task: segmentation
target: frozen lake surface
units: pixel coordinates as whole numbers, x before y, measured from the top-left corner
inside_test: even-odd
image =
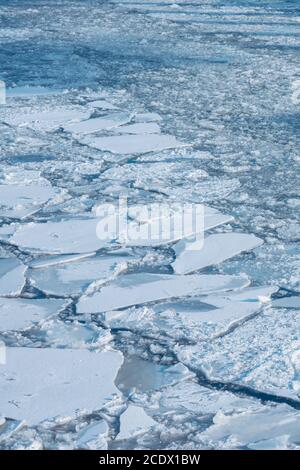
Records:
[[[6,345],[6,360],[0,356],[0,449],[300,449],[300,237],[299,208],[300,7],[298,0],[180,0],[119,0],[0,1],[0,79],[7,85],[6,105],[0,104],[0,341]],[[158,203],[167,205],[175,221],[181,214],[178,203],[204,204],[204,222],[200,231],[191,226],[185,237],[173,229],[165,240],[125,239],[124,233],[100,239],[98,222],[102,208],[118,204],[119,196],[127,197],[129,230],[134,235],[147,225],[157,230],[157,220],[147,212],[138,213],[136,208]],[[102,220],[112,222],[109,213]]]

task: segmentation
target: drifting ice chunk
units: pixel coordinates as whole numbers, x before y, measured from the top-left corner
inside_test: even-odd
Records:
[[[19,261],[18,259],[14,258],[2,258],[0,261],[0,296],[16,296],[20,294],[25,284],[25,276],[26,266]]]
[[[127,134],[155,134],[160,133],[160,127],[155,123],[134,123],[136,124],[132,124],[125,126],[123,126],[115,130],[115,132]]]
[[[36,86],[23,86],[19,87],[9,88],[7,91],[7,97],[10,98],[18,97],[25,98],[30,98],[33,96],[38,96],[55,95],[63,93],[63,91],[61,90],[54,89]]]
[[[107,450],[107,440],[109,428],[107,423],[102,419],[99,423],[94,423],[80,431],[78,438],[76,442],[76,448],[82,449],[99,450]]]
[[[293,297],[288,297],[277,299],[276,299],[272,302],[272,306],[276,307],[277,308],[285,308],[300,309],[300,297],[298,296],[291,296]]]
[[[114,274],[118,269],[126,268],[126,262],[131,258],[124,256],[114,256],[110,255],[101,257],[89,258],[76,262],[71,262],[64,265],[62,264],[44,269],[37,269],[29,270],[29,278],[33,281],[33,285],[44,292],[50,294],[66,296],[80,294],[92,282],[102,280],[104,281]]]
[[[35,259],[29,263],[29,267],[35,269],[42,268],[64,264],[77,261],[88,258],[94,256],[95,256],[95,252],[91,252],[93,253],[80,254],[70,255],[65,255],[38,257],[40,258]]]
[[[174,137],[170,135],[158,135],[154,134],[148,135],[142,134],[144,135],[128,135],[104,137],[96,137],[92,139],[86,139],[82,142],[95,148],[113,153],[125,155],[130,154],[139,154],[162,150],[172,148],[177,148],[187,145],[180,142]]]
[[[27,185],[10,184],[6,185],[0,185],[0,216],[14,218],[23,218],[34,213],[46,202],[55,195],[55,189],[49,184],[33,184]]]
[[[135,115],[135,122],[146,122],[161,121],[162,119],[160,115],[156,113],[153,113],[150,112],[146,113],[140,113]]]
[[[88,105],[94,108],[99,108],[103,110],[116,110],[117,108],[116,106],[109,102],[105,100],[97,100],[95,101],[89,102]]]
[[[126,113],[116,113],[118,114],[113,114],[101,117],[90,119],[76,123],[67,124],[63,127],[65,131],[70,132],[76,134],[89,134],[103,130],[107,130],[112,129],[126,123],[130,121],[130,116]]]
[[[175,273],[180,274],[187,274],[211,265],[217,264],[242,252],[254,249],[262,244],[262,240],[252,235],[237,233],[222,233],[209,236],[203,240],[195,241],[182,240],[175,245],[174,250],[176,254],[176,259],[172,264]]]
[[[214,292],[239,289],[248,285],[248,280],[244,278],[236,276],[212,275],[197,275],[185,276],[165,275],[142,273],[144,274],[132,274],[121,277],[91,296],[85,296],[81,297],[77,306],[78,313],[99,313],[111,310],[118,309],[174,297],[178,297],[203,294],[203,295]]]
[[[151,427],[157,424],[154,420],[145,413],[144,409],[133,405],[129,405],[125,412],[121,415],[120,420],[120,431],[117,436],[116,439],[120,440],[125,439],[129,439],[137,435],[145,432]]]
[[[47,131],[55,130],[67,122],[76,121],[83,119],[87,119],[90,115],[90,111],[87,111],[82,108],[74,108],[70,109],[64,108],[59,108],[34,112],[33,113],[30,107],[23,113],[21,109],[13,115],[8,115],[6,121],[9,125],[16,126],[25,126],[36,130]]]
[[[74,253],[89,253],[107,246],[108,242],[97,237],[96,230],[99,219],[95,217],[88,217],[86,218],[71,219],[58,222],[36,223],[32,223],[22,226],[14,235],[10,240],[10,242],[19,246],[36,250],[46,253],[70,254]]]
[[[15,331],[30,328],[34,323],[38,323],[61,310],[65,303],[63,300],[49,299],[6,299],[0,298],[0,331],[6,331],[13,330]]]
[[[178,302],[177,304],[161,306],[166,309],[171,307],[175,309],[177,314],[184,320],[199,325],[210,324],[213,335],[223,333],[233,326],[245,320],[259,310],[264,303],[270,300],[270,295],[278,290],[274,287],[261,287],[263,288],[246,289],[241,292],[227,293],[189,299],[182,303]]]
[[[112,351],[96,353],[85,350],[21,348],[7,348],[7,362],[0,370],[1,406],[1,411],[4,416],[16,419],[24,419],[30,425],[34,425],[46,419],[52,419],[58,416],[72,416],[80,409],[91,411],[100,409],[116,395],[120,395],[114,383],[117,373],[123,361],[123,357],[120,352]]]
[[[136,225],[135,222],[128,224],[127,238],[125,242],[127,246],[161,246],[175,242],[183,238],[209,230],[215,227],[232,221],[232,216],[224,215],[203,205],[203,215],[198,211],[198,216],[197,227],[195,219],[190,217],[184,218],[184,206],[178,204],[174,204],[166,207],[164,212],[158,211],[158,214],[152,213],[149,215],[147,206],[134,206],[129,208],[128,215],[136,221],[142,224],[148,224],[143,226]],[[184,230],[182,223],[184,219]],[[142,233],[146,234],[142,238]],[[203,220],[199,219],[203,216]]]

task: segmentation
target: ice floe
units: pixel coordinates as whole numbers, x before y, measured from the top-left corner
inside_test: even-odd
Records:
[[[127,268],[127,263],[132,258],[125,256],[119,256],[109,255],[107,256],[89,257],[82,260],[70,262],[64,264],[60,263],[55,266],[49,266],[45,268],[39,268],[29,269],[27,278],[31,279],[33,285],[44,292],[50,294],[66,296],[79,294],[94,281],[98,282],[107,280],[115,274]]]
[[[78,121],[86,119],[90,116],[90,111],[83,108],[84,107],[70,108],[70,109],[62,107],[63,108],[47,109],[33,112],[31,108],[20,109],[16,112],[6,113],[5,122],[11,126],[29,127],[35,130],[44,131],[52,131],[69,122]]]
[[[0,331],[17,331],[29,328],[34,325],[57,313],[66,305],[65,301],[54,299],[10,299],[0,298]]]
[[[19,228],[10,240],[10,242],[24,248],[36,250],[45,253],[67,254],[86,253],[90,253],[95,251],[108,245],[108,241],[98,238],[96,231],[99,219],[95,217],[90,217],[85,217],[63,220],[58,222],[36,223],[30,223]]]
[[[18,296],[21,292],[25,284],[25,274],[27,267],[20,261],[16,258],[0,258],[0,296]]]
[[[172,264],[175,274],[187,274],[211,265],[218,264],[227,259],[237,255],[244,251],[249,251],[261,245],[264,241],[253,235],[238,233],[221,233],[211,235],[206,238],[194,241],[190,241],[185,239],[177,243],[173,248],[176,255],[176,259]]]
[[[133,154],[140,154],[162,150],[166,149],[182,147],[188,145],[178,141],[175,137],[170,135],[146,134],[140,135],[128,135],[100,137],[86,138],[81,142],[100,150],[108,151],[112,153],[124,155]]]
[[[74,416],[79,410],[90,411],[102,409],[110,400],[121,396],[114,383],[115,378],[123,360],[122,353],[115,351],[110,351],[98,353],[85,350],[20,348],[7,348],[7,363],[0,369],[1,403],[1,412],[3,416],[19,420],[26,420],[27,424],[33,425],[45,420],[50,420],[60,416],[65,417]]]
[[[109,130],[119,126],[126,123],[130,121],[130,115],[126,113],[122,112],[106,115],[108,116],[99,117],[81,121],[76,123],[72,123],[64,125],[63,128],[65,131],[70,132],[74,134],[90,134],[104,130]]]
[[[285,308],[300,309],[300,296],[290,296],[292,297],[287,297],[275,299],[273,300],[272,305],[273,306],[277,308]]]
[[[160,133],[160,127],[155,123],[149,122],[151,123],[136,123],[123,126],[115,130],[115,132],[123,134],[156,134]]]
[[[123,276],[104,287],[99,291],[90,296],[82,296],[79,301],[77,307],[78,313],[98,313],[127,307],[170,298],[203,294],[208,294],[214,292],[239,289],[248,285],[248,279],[237,276],[209,275],[198,275],[182,276],[141,273],[139,274],[130,274]]]
[[[94,108],[98,108],[104,110],[114,110],[118,109],[116,106],[109,102],[105,100],[96,100],[88,103],[88,106],[90,106]]]
[[[129,439],[139,434],[146,432],[153,426],[157,423],[140,407],[133,405],[129,404],[127,408],[120,418],[120,431],[117,436],[116,439],[120,440],[125,439]]]

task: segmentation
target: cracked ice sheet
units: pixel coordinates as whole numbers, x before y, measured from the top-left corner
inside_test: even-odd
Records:
[[[77,313],[99,313],[111,310],[116,310],[132,306],[170,298],[212,293],[220,291],[233,290],[241,289],[249,284],[248,278],[236,276],[208,275],[195,275],[183,276],[140,273],[136,274],[130,274],[120,277],[90,296],[82,296],[77,305]]]
[[[108,241],[98,238],[96,231],[99,218],[90,216],[65,220],[59,222],[31,223],[20,227],[9,241],[13,244],[24,248],[31,249],[45,253],[62,254],[89,253],[108,246]]]
[[[213,425],[203,432],[198,434],[196,438],[200,445],[219,449],[226,448],[246,448],[254,450],[300,449],[300,412],[283,405],[275,407],[265,407],[254,412],[245,410],[239,412],[235,410],[231,413],[219,411],[214,417],[213,421]]]
[[[216,339],[212,342],[203,342],[193,346],[182,346],[177,348],[177,354],[180,360],[187,365],[202,371],[209,379],[238,384],[279,396],[290,397],[299,401],[300,381],[300,342],[299,311],[291,309],[285,310],[266,307],[261,313],[243,324],[227,335]]]
[[[133,257],[108,255],[84,259],[77,262],[75,261],[64,264],[59,264],[56,266],[50,266],[44,269],[40,268],[29,269],[28,276],[34,286],[48,294],[61,295],[61,296],[78,295],[94,281],[102,281],[103,283],[126,269],[128,261],[133,260]]]
[[[140,154],[152,152],[166,149],[183,147],[189,145],[178,141],[175,137],[170,135],[146,134],[140,135],[128,135],[101,137],[88,137],[79,141],[82,143],[99,150],[108,151],[112,153],[121,155]]]
[[[278,289],[274,287],[263,287],[259,288],[247,288],[239,292],[231,292],[205,296],[188,298],[175,301],[160,302],[152,307],[133,308],[118,312],[108,312],[101,317],[103,321],[109,328],[125,328],[132,331],[146,333],[155,337],[165,335],[174,340],[209,341],[218,335],[225,334],[245,321],[259,311],[270,300],[270,296]]]
[[[273,443],[281,444],[282,448],[292,447],[299,448],[299,435],[300,413],[286,405],[262,404],[259,400],[245,397],[240,397],[230,392],[214,390],[201,386],[195,380],[187,379],[166,387],[162,390],[137,391],[131,394],[131,399],[133,403],[144,408],[146,413],[159,421],[160,425],[164,430],[160,437],[163,442],[163,449],[182,449],[183,444],[184,448],[199,449],[236,449],[248,447],[252,449],[259,448],[272,448]],[[145,443],[144,439],[137,444]]]
[[[0,298],[0,331],[17,331],[29,328],[35,324],[41,322],[52,315],[57,314],[67,305],[66,301],[54,299],[8,299]]]
[[[206,238],[196,241],[184,239],[177,243],[173,248],[176,255],[176,259],[172,264],[175,274],[187,274],[204,268],[213,265],[218,264],[227,259],[235,256],[245,251],[253,250],[264,242],[255,235],[229,232],[231,233],[222,233],[210,235]]]
[[[0,258],[0,296],[19,296],[25,284],[25,274],[27,267],[20,261],[16,258]]]
[[[82,107],[72,108],[63,108],[65,107],[57,108],[43,109],[39,111],[32,111],[32,108],[28,107],[29,108],[20,108],[16,110],[14,109],[6,112],[5,122],[11,126],[28,127],[34,130],[43,131],[52,131],[69,122],[74,122],[89,118],[90,114],[90,110],[86,110]]]
[[[101,117],[85,120],[80,122],[67,124],[63,126],[64,131],[69,132],[73,134],[90,134],[98,132],[104,130],[109,130],[122,125],[130,121],[130,115],[126,113],[120,113],[109,114]]]
[[[89,412],[101,409],[111,400],[120,399],[120,393],[113,382],[123,361],[122,353],[115,351],[109,351],[98,353],[85,350],[57,349],[7,348],[7,363],[0,369],[1,402],[0,411],[3,416],[19,420],[24,420],[30,425],[34,425],[46,420],[51,420],[57,417],[75,416],[80,409]]]

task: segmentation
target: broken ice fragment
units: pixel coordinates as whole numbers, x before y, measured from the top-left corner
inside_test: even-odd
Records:
[[[175,273],[180,274],[187,274],[211,265],[218,264],[227,259],[239,254],[244,251],[249,251],[259,246],[263,243],[262,240],[252,235],[237,233],[222,233],[210,235],[203,240],[197,241],[190,241],[186,239],[180,241],[173,247],[176,254],[176,259],[172,264]]]
[[[300,296],[294,296],[290,297],[287,297],[276,299],[273,300],[272,305],[273,306],[277,308],[283,308],[300,309]]]
[[[20,109],[16,110],[14,114],[7,114],[5,121],[12,126],[25,126],[36,130],[45,131],[51,131],[56,129],[68,122],[75,121],[79,121],[83,119],[87,119],[91,112],[79,107],[77,108],[57,108],[32,112],[32,108],[28,108],[23,111]]]
[[[98,137],[88,138],[81,142],[100,150],[106,150],[112,153],[125,155],[130,154],[141,154],[161,150],[186,146],[186,144],[180,142],[174,137],[170,135],[145,134],[141,135],[127,135],[103,137]]]
[[[0,296],[16,296],[20,294],[25,284],[25,276],[26,266],[20,261],[16,258],[0,258]]]
[[[248,285],[248,280],[239,276],[209,275],[197,275],[183,276],[141,273],[137,274],[131,274],[120,277],[90,296],[82,296],[79,301],[77,308],[78,313],[99,313],[107,311],[175,297],[179,297],[203,294],[208,294],[214,292],[239,289]]]
[[[132,124],[124,126],[123,126],[115,130],[116,133],[129,134],[155,134],[160,133],[160,127],[155,123],[134,123],[136,124]]]
[[[25,248],[37,250],[46,253],[68,254],[83,253],[88,253],[95,251],[108,245],[108,241],[98,238],[96,231],[99,219],[95,217],[81,217],[83,218],[69,219],[58,222],[36,223],[32,223],[22,226],[14,235],[10,240],[11,243]]]
[[[0,331],[17,331],[32,327],[33,325],[42,321],[60,311],[65,306],[65,301],[54,299],[8,299],[0,298]]]
[[[137,435],[145,432],[151,427],[157,424],[151,417],[147,415],[143,408],[133,405],[129,404],[125,412],[121,414],[120,421],[120,431],[116,438],[118,440],[129,439]]]
[[[55,266],[50,266],[44,269],[29,269],[28,276],[32,281],[34,286],[48,294],[60,295],[65,296],[80,294],[88,285],[94,281],[106,280],[116,272],[117,268],[122,269],[127,267],[127,262],[132,258],[124,256],[117,256],[110,255],[98,257],[88,258],[82,260],[70,262],[66,264],[59,264]]]
[[[160,115],[156,113],[147,112],[143,113],[139,113],[134,116],[135,122],[146,122],[161,121],[162,119]]]
[[[98,108],[104,110],[113,110],[117,109],[117,107],[111,103],[105,100],[97,100],[88,103],[88,106],[90,106],[94,108]]]
[[[34,213],[46,202],[55,195],[55,191],[50,184],[45,184],[37,182],[36,184],[21,185],[15,184],[0,185],[0,216],[14,218],[23,218]]]
[[[89,411],[98,410],[120,394],[114,383],[115,378],[123,360],[122,353],[115,351],[110,351],[98,353],[85,350],[59,349],[17,348],[7,348],[7,362],[0,370],[1,406],[1,412],[4,416],[19,420],[25,420],[30,425],[35,425],[46,419],[50,420],[60,416],[74,416],[77,411],[81,409]]]
[[[107,450],[107,440],[109,428],[108,424],[103,420],[99,421],[101,422],[94,423],[86,427],[79,432],[78,437],[76,443],[76,448],[80,449],[101,450]]]
[[[63,129],[68,132],[76,134],[91,134],[103,130],[107,130],[112,129],[126,123],[130,120],[130,116],[126,113],[118,113],[114,114],[110,114],[106,116],[90,119],[76,123],[72,123],[64,125]]]

